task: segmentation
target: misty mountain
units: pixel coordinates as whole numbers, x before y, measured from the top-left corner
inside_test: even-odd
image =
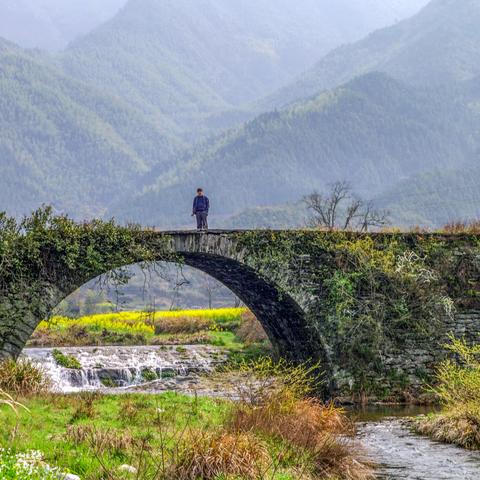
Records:
[[[93,214],[101,214],[108,203],[122,195],[132,184],[154,164],[158,166],[169,162],[169,156],[177,147],[177,142],[171,137],[172,128],[168,121],[154,125],[122,102],[66,77],[39,54],[25,52],[9,42],[0,40],[0,203],[3,208],[14,214],[26,213],[44,203],[53,203],[57,210],[73,212],[78,218]]]
[[[27,28],[12,32],[50,41],[36,15],[52,18],[72,36],[67,19],[72,18],[83,29],[80,12],[90,11],[90,29],[100,16],[111,19],[55,56],[23,49],[0,39],[0,203],[11,213],[25,213],[44,202],[80,217],[105,214],[165,227],[188,225],[192,194],[199,184],[209,192],[218,226],[297,226],[304,223],[305,209],[297,202],[305,194],[338,180],[349,180],[359,194],[389,208],[402,224],[423,223],[436,224],[477,213],[478,200],[473,186],[480,180],[478,167],[480,112],[480,32],[480,7],[471,0],[434,0],[411,19],[395,22],[424,5],[427,0],[342,0],[335,2],[324,0],[240,0],[131,0],[115,15],[121,1],[90,2],[0,0],[3,16],[0,20],[0,32],[24,21]],[[254,114],[258,99],[277,90],[264,104],[267,113]],[[359,41],[369,30],[394,23]],[[307,72],[296,84],[290,82],[307,68]],[[308,68],[320,57],[325,56],[312,70]],[[353,43],[327,52],[345,41]],[[201,143],[185,143],[202,137]]]
[[[328,54],[295,82],[281,90],[261,103],[261,108],[273,108],[339,85],[356,77],[372,71],[384,72],[395,78],[413,85],[443,85],[448,83],[468,80],[480,74],[480,3],[476,0],[433,0],[416,15],[393,26],[374,32],[359,42],[341,47]]]
[[[480,182],[480,165],[476,164],[467,165],[460,169],[436,170],[404,180],[384,194],[377,197],[375,201],[390,211],[395,224],[407,226],[419,225],[434,227],[442,226],[448,223],[458,221],[466,221],[480,218],[480,190],[478,186]]]
[[[245,104],[267,95],[290,81],[331,49],[345,42],[356,40],[375,28],[389,24],[419,8],[426,0],[393,1],[367,0],[301,0],[294,2],[290,0],[131,0],[113,19],[72,44],[60,59],[67,73],[109,91],[154,118],[158,112],[168,115],[188,132],[204,129],[210,115],[214,126],[229,125],[243,116],[241,111],[225,119],[221,113],[244,108]]]
[[[383,74],[376,73],[360,77],[345,85],[293,105],[285,110],[264,114],[241,127],[201,145],[185,156],[179,169],[158,175],[157,181],[141,194],[115,208],[112,212],[124,219],[137,219],[144,223],[167,225],[189,212],[192,192],[199,184],[205,187],[215,201],[214,213],[220,215],[233,214],[246,208],[295,202],[303,195],[337,180],[349,180],[358,194],[370,197],[397,183],[402,178],[439,168],[452,168],[474,159],[479,145],[474,135],[479,123],[455,92],[411,87],[390,78]],[[165,207],[160,210],[156,207],[160,204]]]
[[[27,48],[37,48],[55,51],[65,48],[69,42],[79,36],[87,33],[115,15],[121,7],[125,4],[126,0],[0,0],[0,36]]]

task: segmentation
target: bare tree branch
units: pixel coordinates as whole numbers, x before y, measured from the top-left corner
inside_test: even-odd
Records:
[[[321,228],[329,230],[357,230],[362,232],[366,232],[371,228],[381,228],[389,224],[389,212],[376,210],[372,202],[366,202],[352,194],[351,186],[346,182],[336,182],[330,186],[330,191],[326,194],[315,192],[307,196],[303,199],[307,207],[313,214],[309,221],[309,225],[315,228]]]

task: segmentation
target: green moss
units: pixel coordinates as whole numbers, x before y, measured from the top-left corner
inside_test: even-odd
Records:
[[[80,370],[82,367],[78,359],[71,355],[67,355],[63,353],[57,349],[53,349],[52,355],[57,365],[61,366],[68,369],[73,369]]]
[[[279,286],[284,293],[300,298],[310,293],[312,300],[309,319],[312,334],[312,350],[321,351],[313,345],[325,343],[330,347],[331,356],[356,380],[355,389],[361,391],[378,389],[371,378],[386,378],[389,374],[389,367],[383,364],[384,352],[402,350],[409,338],[440,343],[446,334],[444,319],[455,314],[456,309],[480,308],[478,295],[472,295],[472,281],[476,286],[480,273],[478,235],[462,235],[410,233],[361,234],[353,232],[325,232],[306,230],[302,231],[269,232],[261,231],[238,234],[239,251],[246,251],[249,265]],[[287,272],[297,272],[295,283],[284,273]],[[398,378],[398,389],[405,383],[404,378]]]
[[[105,388],[115,388],[119,386],[117,384],[113,379],[109,378],[102,378],[100,381]]]
[[[147,382],[151,382],[158,379],[158,376],[155,371],[154,371],[150,369],[143,369],[141,373],[143,380]]]

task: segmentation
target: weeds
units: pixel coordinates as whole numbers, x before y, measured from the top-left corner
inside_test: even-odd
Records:
[[[421,433],[429,436],[439,441],[456,444],[469,449],[480,449],[480,345],[469,346],[465,341],[452,338],[450,344],[446,346],[456,358],[456,362],[450,359],[445,361],[438,367],[436,377],[437,385],[431,389],[445,407],[441,414],[428,417],[417,422],[417,430]]]
[[[372,465],[361,456],[352,454],[356,446],[347,438],[354,433],[353,426],[346,418],[343,411],[331,405],[326,405],[314,398],[308,397],[316,388],[312,374],[319,366],[308,367],[304,366],[289,367],[284,363],[275,366],[269,359],[257,364],[248,364],[243,367],[243,372],[251,372],[254,380],[251,384],[253,388],[242,400],[234,405],[228,427],[231,432],[248,432],[276,439],[287,445],[293,446],[301,455],[297,457],[298,467],[307,464],[309,474],[315,478],[336,478],[348,480],[374,478]],[[256,380],[262,382],[255,386]]]
[[[7,360],[0,364],[0,389],[16,397],[26,397],[47,392],[51,387],[51,381],[42,369],[26,358],[17,361],[11,360]]]
[[[268,469],[271,461],[267,447],[260,439],[249,433],[233,434],[220,431],[207,434],[199,430],[190,434],[187,442],[182,445],[175,463],[167,472],[167,480],[194,480],[198,479],[213,480],[222,477],[238,477],[248,480],[255,480],[261,478]]]
[[[107,430],[98,429],[92,425],[69,425],[64,436],[65,440],[72,443],[77,446],[85,442],[96,454],[101,455],[108,453],[116,454],[128,452],[138,445],[138,441],[132,436],[130,432],[121,431],[113,429]]]
[[[5,405],[14,411],[17,416],[20,408],[29,411],[27,407],[26,407],[22,404],[18,402],[10,395],[2,390],[0,390],[0,405]]]
[[[71,420],[71,424],[81,419],[93,419],[96,413],[95,410],[95,403],[99,398],[100,394],[97,392],[82,392],[73,400],[76,400],[74,404],[75,408]]]

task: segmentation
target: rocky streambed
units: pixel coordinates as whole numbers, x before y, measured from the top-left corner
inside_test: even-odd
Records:
[[[87,390],[103,390],[110,393],[126,391],[147,392],[152,393],[172,390],[186,393],[206,388],[202,386],[205,376],[226,360],[227,356],[223,350],[217,347],[205,345],[180,346],[101,347],[76,347],[59,349],[64,355],[73,356],[80,364],[81,368],[77,369],[66,368],[58,364],[54,357],[54,348],[25,349],[23,355],[39,364],[52,379],[55,391],[66,393]]]

